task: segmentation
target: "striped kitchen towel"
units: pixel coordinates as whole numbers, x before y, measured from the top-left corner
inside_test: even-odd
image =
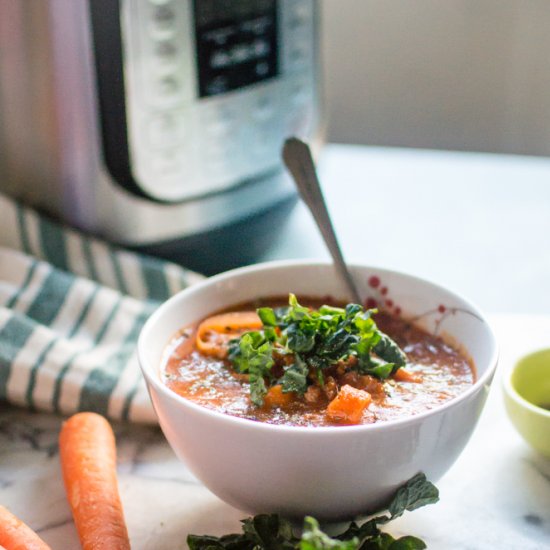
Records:
[[[174,264],[113,247],[106,243],[62,226],[11,200],[0,195],[0,400],[34,409],[68,414],[82,410],[93,410],[111,418],[141,422],[154,422],[155,418],[137,362],[135,346],[139,332],[146,319],[163,300],[202,277]]]

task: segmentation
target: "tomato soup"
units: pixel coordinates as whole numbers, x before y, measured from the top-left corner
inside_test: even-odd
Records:
[[[283,308],[284,299],[273,299],[240,305],[182,329],[172,339],[166,349],[161,366],[161,374],[164,384],[174,392],[202,406],[223,413],[265,423],[292,426],[331,426],[355,424],[368,424],[406,417],[430,410],[454,398],[475,382],[475,368],[471,360],[461,351],[440,337],[429,333],[407,321],[384,312],[372,312],[373,325],[382,336],[398,346],[404,359],[402,363],[380,361],[378,354],[384,357],[379,336],[374,336],[369,313],[349,309],[332,312],[333,304],[314,319],[324,333],[326,348],[320,351],[306,341],[310,325],[303,306],[272,315],[270,308]],[[250,344],[254,354],[246,357],[244,346],[237,344],[248,330],[267,335],[266,343]],[[258,373],[245,365],[248,360],[271,365],[264,378],[258,380]],[[368,338],[373,341],[372,360],[360,354],[367,344],[357,343]],[[303,298],[303,303],[313,310],[330,301]],[[333,350],[341,342],[351,341],[352,352]],[[295,318],[300,318],[302,333],[290,328]],[[359,336],[349,335],[349,323],[359,326]],[[231,347],[241,354],[240,363],[231,358]],[[327,333],[326,325],[332,322],[335,328],[332,334]],[[258,311],[264,323],[254,314],[258,306],[269,306]],[[337,357],[332,363],[324,358],[332,356]],[[300,352],[288,351],[292,346]],[[315,343],[321,339],[314,335]],[[272,354],[272,362],[266,350]]]

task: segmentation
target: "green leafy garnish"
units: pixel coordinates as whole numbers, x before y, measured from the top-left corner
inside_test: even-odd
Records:
[[[318,550],[322,549],[355,550],[359,547],[359,539],[355,537],[345,540],[341,540],[330,537],[320,529],[318,521],[308,515],[304,520],[304,524],[302,536],[299,542],[299,546],[300,550]]]
[[[396,539],[389,534],[381,531],[379,527],[400,516],[406,511],[411,511],[439,500],[438,489],[420,472],[400,488],[390,502],[379,514],[386,511],[390,514],[377,515],[360,525],[352,521],[346,531],[335,537],[331,537],[322,531],[317,520],[309,516],[305,517],[301,537],[295,536],[290,522],[276,514],[262,514],[242,521],[242,533],[227,535],[221,537],[189,535],[187,540],[190,550],[365,550],[421,550],[426,548],[426,544],[418,538],[411,536],[406,536]]]
[[[233,348],[230,352],[230,358],[232,359],[234,367],[238,372],[249,374],[251,398],[254,404],[261,406],[267,390],[265,382],[265,378],[270,376],[270,372],[274,362],[272,354],[272,347],[270,341],[265,339],[265,334],[258,332],[247,332],[238,341],[238,348]]]
[[[229,358],[237,372],[250,374],[251,401],[260,407],[269,385],[281,384],[283,391],[304,394],[312,383],[324,384],[326,370],[340,362],[349,362],[344,368],[385,380],[406,363],[406,356],[392,339],[380,331],[372,317],[377,311],[373,309],[366,310],[359,304],[349,304],[344,308],[323,305],[317,311],[300,305],[295,295],[289,294],[289,307],[281,308],[260,307],[257,311],[263,325],[262,330],[246,333],[229,344]],[[273,376],[272,369],[276,362],[274,356],[292,358],[292,362],[286,361],[281,365],[282,375]]]
[[[307,382],[308,368],[306,364],[299,355],[295,355],[294,358],[295,362],[290,366],[286,368],[284,373],[280,380],[282,386],[283,392],[296,392],[302,394],[307,390]]]

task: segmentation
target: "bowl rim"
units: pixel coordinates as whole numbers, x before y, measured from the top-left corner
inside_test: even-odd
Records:
[[[438,415],[475,395],[484,386],[489,383],[495,371],[498,362],[499,348],[493,329],[485,316],[475,304],[458,293],[426,278],[391,269],[368,264],[356,263],[349,263],[350,270],[366,269],[392,275],[403,276],[417,282],[426,283],[444,291],[465,302],[486,326],[492,350],[486,371],[466,390],[454,398],[432,409],[411,416],[367,424],[336,426],[293,426],[272,424],[239,417],[207,408],[179,395],[163,384],[159,376],[153,376],[154,369],[148,367],[145,358],[145,341],[148,332],[162,317],[172,302],[181,300],[183,296],[190,294],[205,286],[213,286],[224,281],[244,274],[296,267],[328,267],[333,265],[331,261],[313,260],[277,260],[249,265],[220,273],[183,289],[164,302],[152,313],[143,326],[138,337],[137,351],[139,366],[146,381],[170,400],[197,413],[232,426],[263,432],[304,434],[305,433],[317,436],[324,434],[338,434],[342,437],[347,434],[357,434],[363,431],[367,433],[401,428],[404,426],[416,424],[427,418]]]
[[[547,353],[550,355],[550,347],[537,349],[519,357],[508,370],[506,374],[503,378],[503,383],[504,393],[515,402],[520,407],[529,411],[535,415],[550,419],[550,410],[547,410],[532,403],[521,395],[516,389],[512,381],[513,376],[517,371],[521,363],[534,359],[538,354]]]

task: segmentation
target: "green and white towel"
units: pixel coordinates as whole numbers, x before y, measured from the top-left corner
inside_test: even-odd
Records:
[[[0,400],[34,409],[68,414],[83,410],[93,410],[111,418],[141,422],[155,422],[154,416],[137,361],[135,344],[142,325],[157,306],[171,295],[202,278],[174,264],[120,249],[52,222],[34,211],[0,195]]]

